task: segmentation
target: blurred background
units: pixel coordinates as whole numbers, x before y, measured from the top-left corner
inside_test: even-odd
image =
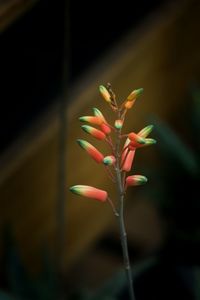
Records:
[[[133,173],[148,176],[147,186],[130,189],[127,194],[125,215],[130,256],[133,271],[136,299],[200,299],[200,200],[198,187],[200,183],[200,43],[199,39],[200,25],[200,2],[196,0],[156,0],[124,1],[120,3],[113,1],[90,2],[41,0],[0,0],[0,21],[1,43],[0,52],[1,82],[0,139],[0,300],[19,299],[74,299],[99,300],[128,299],[126,281],[123,270],[121,248],[117,224],[109,205],[74,196],[68,190],[69,186],[77,184],[91,185],[107,190],[114,200],[115,192],[102,167],[94,163],[76,144],[76,138],[87,139],[108,155],[108,151],[81,131],[78,117],[92,114],[92,107],[98,107],[109,120],[111,112],[99,95],[98,86],[110,81],[119,101],[123,101],[133,89],[144,87],[144,92],[128,115],[123,129],[125,133],[131,131],[138,131],[149,124],[156,125],[152,135],[157,141],[157,145],[137,151]]]

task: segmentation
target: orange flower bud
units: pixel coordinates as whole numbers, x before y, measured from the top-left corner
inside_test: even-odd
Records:
[[[127,98],[126,101],[132,101],[136,99],[136,98],[142,94],[143,90],[143,88],[139,88],[141,89],[137,89],[131,92]]]
[[[101,125],[102,123],[102,122],[101,118],[94,116],[83,116],[78,119],[82,122],[87,122],[94,125]]]
[[[70,191],[76,194],[90,198],[92,198],[98,200],[102,202],[105,202],[107,200],[108,196],[107,192],[103,190],[95,188],[90,186],[84,185],[75,185],[70,188]]]
[[[83,148],[97,163],[102,163],[104,158],[103,154],[100,152],[92,145],[86,141],[84,140],[78,139],[77,141],[81,148]]]
[[[99,90],[102,96],[106,102],[111,103],[111,98],[110,94],[106,88],[102,85],[100,85],[99,88]]]
[[[127,177],[125,183],[126,181],[126,187],[131,186],[136,186],[145,184],[147,182],[147,178],[145,176],[139,175],[131,175],[133,176],[129,176]]]
[[[107,137],[106,136],[102,131],[95,128],[91,126],[86,125],[82,125],[81,127],[84,131],[88,133],[99,140],[103,140]]]

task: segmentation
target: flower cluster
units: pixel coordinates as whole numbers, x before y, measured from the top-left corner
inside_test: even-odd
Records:
[[[99,109],[93,107],[93,115],[80,117],[79,120],[84,123],[81,127],[84,131],[96,139],[106,142],[108,145],[111,153],[105,157],[98,149],[88,142],[82,139],[78,139],[77,141],[80,147],[85,150],[88,154],[96,163],[104,165],[109,176],[112,181],[121,185],[120,191],[124,193],[129,186],[136,186],[141,185],[147,182],[147,177],[140,175],[131,175],[127,176],[127,172],[131,171],[136,149],[157,143],[154,139],[147,137],[153,129],[152,125],[147,126],[138,132],[132,132],[122,135],[121,131],[126,117],[127,111],[131,109],[137,99],[143,91],[143,89],[137,89],[131,92],[129,96],[119,105],[113,92],[109,83],[105,88],[102,84],[99,88],[100,93],[103,98],[108,104],[116,115],[116,120],[112,126],[105,118]],[[107,201],[114,206],[106,191],[91,186],[81,185],[76,185],[69,188],[73,193],[95,199],[103,202]]]

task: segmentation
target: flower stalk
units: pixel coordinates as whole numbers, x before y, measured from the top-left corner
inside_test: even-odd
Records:
[[[129,295],[131,300],[135,300],[135,296],[133,286],[133,282],[131,269],[127,242],[127,235],[125,227],[124,218],[124,201],[125,191],[120,164],[120,141],[121,129],[117,131],[116,144],[116,152],[115,154],[117,159],[116,160],[116,169],[115,167],[116,175],[116,179],[118,190],[118,194],[119,210],[118,217],[117,215],[119,225],[120,237],[122,249],[124,264],[125,271],[126,273],[129,291]]]
[[[125,194],[128,187],[141,185],[147,182],[147,177],[140,175],[126,175],[132,168],[136,150],[142,147],[155,144],[156,140],[147,137],[151,132],[154,126],[150,125],[145,127],[137,133],[133,132],[126,134],[122,134],[122,129],[127,112],[131,109],[137,99],[142,93],[143,89],[138,89],[131,92],[124,102],[120,105],[118,105],[115,94],[108,83],[106,87],[100,85],[99,90],[101,95],[105,101],[116,115],[116,119],[113,125],[109,124],[101,112],[97,108],[93,108],[94,116],[84,116],[79,118],[80,122],[85,122],[98,127],[98,128],[88,125],[81,125],[82,129],[92,137],[98,140],[106,142],[108,144],[110,153],[104,156],[96,147],[84,140],[80,139],[77,140],[79,146],[87,152],[87,153],[96,163],[104,165],[110,179],[117,186],[117,205],[109,196],[107,192],[101,189],[90,186],[82,185],[76,185],[71,187],[70,189],[73,193],[100,201],[109,203],[118,221],[121,242],[124,264],[129,290],[129,294],[130,300],[135,300],[135,297],[133,285],[132,274],[129,257],[124,217],[124,206]],[[121,141],[125,136],[126,138],[124,145],[121,145]],[[113,132],[115,140],[110,136]]]

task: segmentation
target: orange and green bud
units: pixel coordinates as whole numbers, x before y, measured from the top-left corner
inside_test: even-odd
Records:
[[[102,120],[102,123],[100,125],[101,129],[106,135],[111,133],[111,129],[108,123],[105,118],[101,112],[101,111],[96,108],[93,108],[94,115]]]
[[[97,163],[102,163],[104,158],[103,154],[100,152],[92,145],[86,141],[81,139],[78,139],[77,142],[80,146],[82,148],[94,159]]]
[[[128,134],[128,138],[130,139],[132,147],[136,147],[135,148],[141,147],[140,146],[145,144],[145,139],[137,134],[133,132],[132,132]]]
[[[82,125],[81,128],[87,133],[91,135],[97,139],[100,140],[104,140],[106,137],[105,133],[100,130],[97,129],[91,126],[86,125]]]
[[[93,108],[94,115],[102,120],[102,122],[107,124],[107,122],[105,118],[99,109],[95,108]]]
[[[75,194],[83,196],[94,199],[104,202],[107,200],[108,196],[107,192],[103,190],[89,186],[85,185],[77,185],[70,187],[70,191],[74,193]]]
[[[146,138],[152,131],[154,126],[153,125],[149,125],[147,126],[140,131],[138,133],[139,136],[143,138]]]
[[[127,98],[126,101],[132,101],[136,99],[136,98],[142,94],[143,90],[143,88],[139,88],[141,89],[137,89],[131,92]]]
[[[119,119],[117,120],[116,120],[114,125],[116,129],[121,129],[123,126],[123,120]]]
[[[100,118],[96,116],[83,116],[78,119],[82,122],[87,122],[94,125],[100,125],[102,122],[101,118]]]
[[[125,183],[126,181],[126,187],[131,186],[137,186],[142,185],[146,183],[148,179],[144,176],[140,175],[131,175],[133,176],[129,176],[127,177]]]
[[[112,155],[104,157],[103,162],[105,165],[110,166],[115,164],[116,160],[116,158]]]
[[[111,98],[110,94],[106,88],[102,85],[100,85],[99,88],[99,90],[102,96],[106,102],[111,103]]]

